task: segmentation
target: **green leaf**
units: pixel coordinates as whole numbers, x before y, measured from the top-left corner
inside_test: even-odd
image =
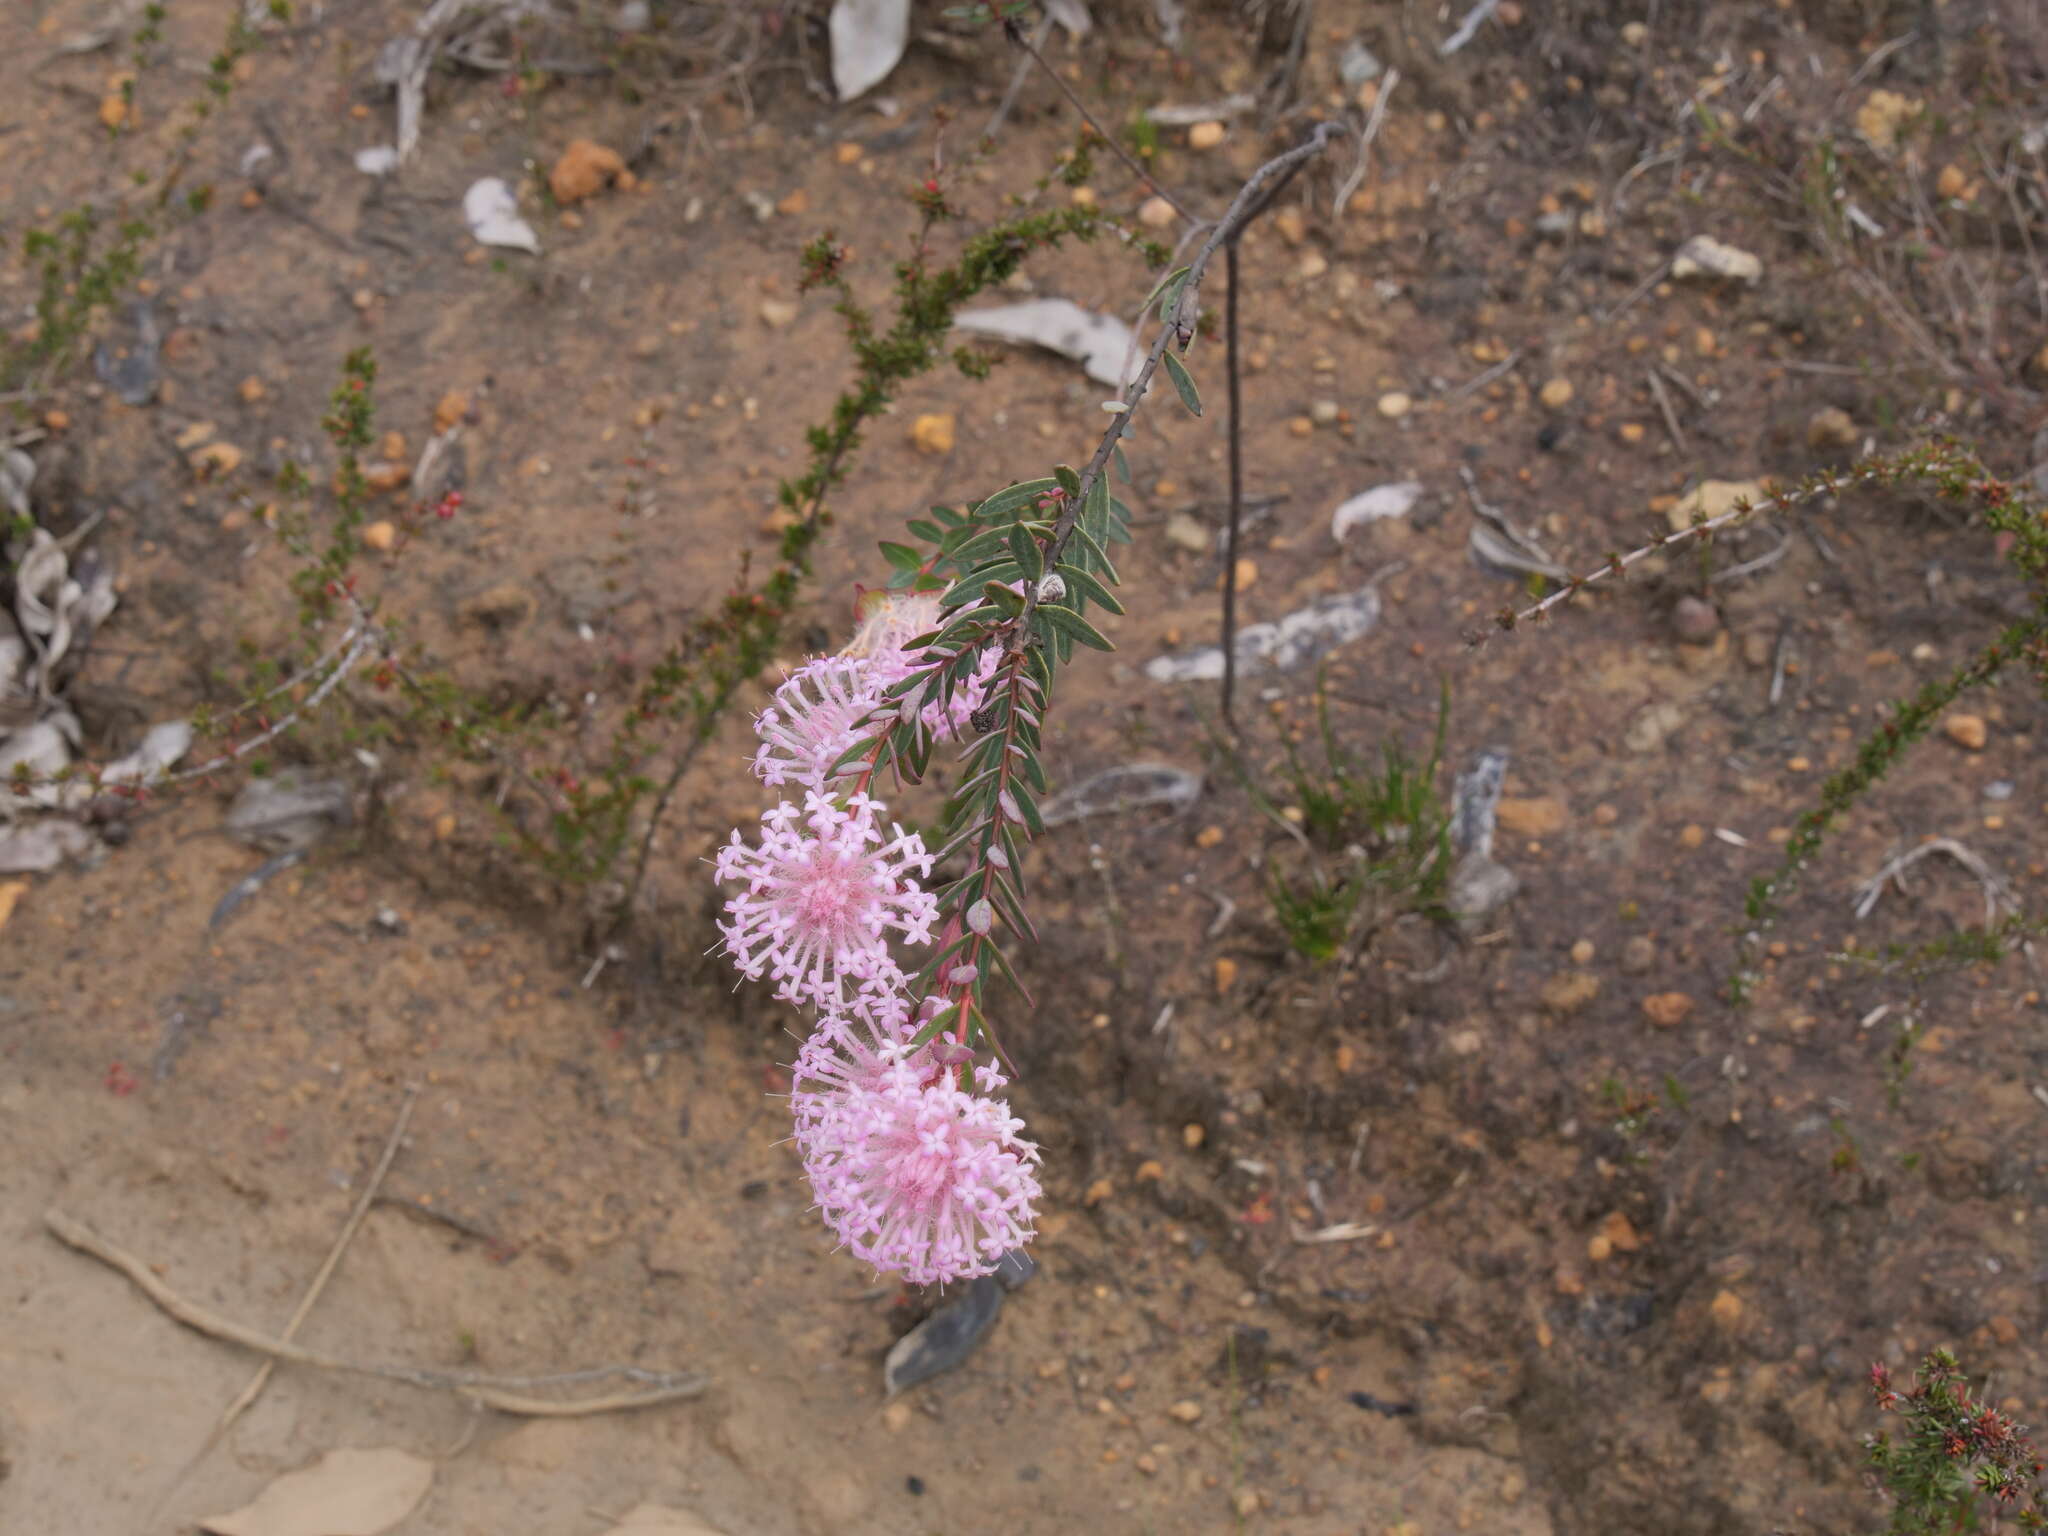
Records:
[[[1084,598],[1120,616],[1125,610],[1104,584],[1093,575],[1072,564],[1061,564],[1057,572],[1066,581],[1070,597],[1076,600],[1074,605],[1079,612],[1079,599]]]
[[[1056,467],[1055,476],[1060,487],[1069,496],[1079,495],[1080,490],[1080,476],[1071,466],[1062,464]]]
[[[1022,577],[1035,584],[1043,573],[1042,553],[1036,539],[1020,524],[1012,526],[1008,542],[1009,549],[1014,557]]]
[[[1182,402],[1191,413],[1198,417],[1202,415],[1202,407],[1198,391],[1189,372],[1170,349],[1161,354],[1168,374]]]
[[[995,493],[974,508],[977,519],[985,523],[1000,520],[1012,520],[1019,510],[1031,505],[1041,496],[1059,488],[1057,481],[1049,477],[1017,483]]]
[[[1122,442],[1120,441],[1112,446],[1113,462],[1116,472],[1126,485],[1134,483],[1132,474],[1123,450]]]
[[[990,580],[983,585],[983,594],[987,601],[1001,609],[1006,617],[1013,617],[1022,612],[1023,599],[1004,584]]]
[[[913,546],[881,540],[879,547],[890,564],[899,570],[913,572],[923,564],[923,555]]]
[[[918,538],[937,544],[943,539],[944,533],[938,525],[924,520],[911,520],[907,526],[909,531]]]
[[[1158,313],[1162,322],[1171,323],[1178,307],[1182,291],[1188,278],[1190,269],[1184,266],[1171,272],[1154,291],[1159,300]]]
[[[1107,652],[1115,650],[1115,646],[1075,610],[1062,606],[1054,606],[1037,610],[1054,628],[1076,640],[1095,649]]]

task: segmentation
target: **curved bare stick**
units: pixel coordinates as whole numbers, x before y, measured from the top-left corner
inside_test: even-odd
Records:
[[[144,1262],[59,1209],[45,1212],[45,1226],[59,1241],[120,1271],[169,1317],[198,1332],[289,1363],[452,1391],[480,1405],[523,1417],[569,1417],[650,1406],[698,1397],[709,1387],[710,1377],[699,1373],[661,1373],[630,1366],[610,1366],[542,1376],[522,1377],[354,1361],[269,1337],[177,1295]],[[512,1389],[592,1380],[608,1375],[652,1384],[649,1390],[578,1400],[561,1401],[525,1396]]]

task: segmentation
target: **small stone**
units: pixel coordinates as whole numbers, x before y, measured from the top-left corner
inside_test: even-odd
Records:
[[[353,307],[360,312],[366,312],[374,306],[376,299],[374,291],[366,287],[355,290],[351,295],[351,302]]]
[[[451,390],[443,395],[436,404],[433,416],[433,422],[436,433],[447,433],[466,418],[470,409],[469,397],[461,390]]]
[[[1298,415],[1289,420],[1289,432],[1298,439],[1305,439],[1313,434],[1315,424],[1312,418],[1306,415]]]
[[[188,462],[196,475],[218,477],[231,473],[243,460],[242,450],[226,442],[209,442],[198,448],[189,455]]]
[[[45,428],[52,432],[62,432],[68,430],[72,424],[72,420],[68,412],[61,409],[50,409],[44,413],[42,420]]]
[[[1156,1457],[1148,1453],[1141,1453],[1135,1458],[1134,1465],[1139,1472],[1147,1477],[1156,1476],[1159,1469],[1159,1463]]]
[[[1308,227],[1306,214],[1299,206],[1291,205],[1276,212],[1272,217],[1272,221],[1282,236],[1290,245],[1300,246],[1307,237]]]
[[[1167,521],[1164,531],[1167,541],[1191,553],[1201,554],[1209,551],[1214,545],[1214,535],[1208,527],[1187,513],[1174,513]]]
[[[1587,971],[1573,970],[1560,973],[1548,979],[1540,989],[1539,999],[1545,1010],[1562,1017],[1568,1017],[1580,1011],[1594,1000],[1600,989],[1600,977]]]
[[[1809,448],[1819,451],[1831,449],[1852,448],[1857,444],[1859,435],[1855,422],[1847,411],[1839,407],[1826,407],[1814,412],[1807,425],[1806,438]]]
[[[243,403],[252,405],[264,399],[267,391],[262,378],[252,375],[243,379],[238,387],[238,394]]]
[[[380,494],[394,493],[407,485],[410,479],[411,471],[407,463],[382,461],[371,464],[363,472],[365,483],[372,492]]]
[[[1203,828],[1198,833],[1195,840],[1197,847],[1204,849],[1214,848],[1224,840],[1224,833],[1220,826],[1211,825]]]
[[[1595,945],[1589,940],[1582,938],[1574,943],[1570,951],[1570,957],[1574,965],[1582,968],[1590,964],[1596,955]]]
[[[1574,396],[1574,389],[1570,381],[1561,377],[1551,379],[1544,383],[1539,392],[1540,403],[1546,408],[1552,410],[1560,410],[1571,402]]]
[[[1620,959],[1620,967],[1624,974],[1633,975],[1647,974],[1655,966],[1656,954],[1654,941],[1644,935],[1632,935],[1624,942]]]
[[[1625,422],[1620,425],[1617,432],[1618,437],[1623,443],[1633,446],[1641,443],[1647,434],[1643,424],[1636,422]]]
[[[1704,845],[1707,836],[1705,828],[1698,824],[1689,824],[1680,831],[1679,838],[1680,845],[1687,849],[1696,849]]]
[[[1643,1241],[1624,1212],[1616,1211],[1611,1213],[1604,1219],[1600,1230],[1615,1251],[1626,1252],[1638,1251]]]
[[[917,417],[913,423],[911,439],[918,452],[930,456],[944,455],[951,452],[955,446],[956,420],[952,413],[927,413]]]
[[[1740,1298],[1730,1290],[1722,1289],[1712,1300],[1709,1311],[1714,1321],[1724,1328],[1731,1328],[1739,1322],[1743,1313],[1743,1304]]]
[[[1697,596],[1689,594],[1680,598],[1673,611],[1673,627],[1680,641],[1692,645],[1703,645],[1711,642],[1720,629],[1720,614],[1713,604]]]
[[[760,318],[771,328],[783,328],[794,322],[799,314],[799,306],[793,301],[770,298],[762,301],[759,307]]]
[[[1084,1206],[1092,1208],[1110,1198],[1113,1193],[1113,1184],[1108,1178],[1099,1178],[1089,1185],[1083,1197]]]
[[[1761,667],[1771,662],[1774,646],[1771,637],[1759,630],[1749,630],[1742,635],[1741,650],[1745,662],[1752,667]]]
[[[1200,151],[1212,149],[1221,144],[1226,136],[1224,123],[1212,120],[1193,125],[1188,132],[1188,143],[1190,148]]]
[[[576,139],[568,145],[549,173],[549,188],[557,202],[566,205],[584,200],[603,190],[625,169],[625,163],[618,153],[606,146],[587,139]]]
[[[1586,1245],[1588,1258],[1594,1264],[1604,1263],[1611,1255],[1614,1249],[1610,1239],[1603,1234],[1595,1234],[1589,1238]]]
[[[407,455],[407,443],[403,434],[394,430],[385,432],[379,443],[379,453],[382,458],[393,460],[404,459]]]
[[[1238,972],[1237,962],[1232,958],[1225,956],[1216,958],[1213,969],[1214,986],[1218,996],[1226,993],[1234,982]]]
[[[1671,271],[1673,278],[1726,278],[1753,285],[1761,281],[1762,261],[1754,254],[1704,235],[1690,238],[1674,256]]]
[[[1989,1318],[1987,1325],[1995,1342],[2002,1345],[2010,1345],[2018,1342],[2020,1335],[2018,1327],[2011,1317],[2001,1314]]]
[[[458,826],[458,820],[453,812],[444,812],[435,819],[432,830],[436,840],[445,841],[453,836]]]
[[[1943,731],[1950,741],[1969,751],[1980,751],[1984,749],[1988,736],[1986,721],[1980,716],[1968,713],[1955,713],[1946,717],[1943,722]]]
[[[836,163],[843,166],[856,164],[862,159],[864,152],[863,147],[858,142],[843,141],[835,147],[834,156]]]
[[[1967,186],[1967,178],[1964,172],[1952,162],[1944,165],[1938,174],[1936,184],[1937,195],[1944,200],[1961,198]]]
[[[1140,222],[1149,228],[1162,229],[1172,226],[1178,216],[1172,204],[1163,196],[1153,196],[1140,205],[1138,216]]]
[[[362,530],[361,539],[366,548],[379,552],[387,552],[395,545],[397,533],[395,524],[388,520],[379,520],[368,525]]]
[[[1311,419],[1316,425],[1325,426],[1335,424],[1339,417],[1341,408],[1336,400],[1326,398],[1317,400],[1312,403],[1309,414]]]
[[[1496,819],[1499,829],[1513,836],[1525,838],[1540,838],[1557,834],[1568,825],[1569,813],[1564,803],[1555,797],[1504,797],[1497,804]]]
[[[1165,1171],[1162,1163],[1155,1159],[1147,1159],[1139,1165],[1134,1174],[1134,1181],[1138,1183],[1156,1182],[1163,1180]]]
[[[1257,563],[1248,558],[1240,558],[1235,564],[1233,586],[1237,592],[1244,592],[1254,584],[1258,575]]]
[[[908,1403],[900,1400],[886,1406],[881,1416],[883,1427],[891,1434],[899,1433],[910,1424],[912,1417],[912,1409]]]
[[[1261,1501],[1259,1493],[1255,1490],[1247,1488],[1240,1488],[1233,1493],[1231,1502],[1235,1513],[1240,1518],[1248,1518],[1258,1512]]]
[[[781,214],[792,216],[808,212],[808,192],[800,187],[787,194],[775,203],[776,211]]]
[[[1631,21],[1624,24],[1621,29],[1621,35],[1624,42],[1631,47],[1640,47],[1648,38],[1648,26],[1640,21]]]
[[[1297,275],[1302,280],[1311,281],[1327,273],[1329,266],[1328,260],[1321,252],[1312,250],[1304,253],[1297,266]]]
[[[1413,404],[1412,398],[1405,392],[1396,390],[1382,394],[1378,399],[1376,408],[1382,417],[1391,420],[1399,419],[1409,414]]]
[[[1183,1143],[1188,1150],[1198,1150],[1206,1141],[1206,1130],[1199,1122],[1191,1122],[1183,1127]]]
[[[1518,1469],[1510,1469],[1503,1477],[1499,1490],[1499,1498],[1503,1504],[1511,1506],[1517,1504],[1527,1491],[1527,1477]]]
[[[1071,189],[1069,195],[1070,201],[1075,207],[1092,208],[1099,204],[1099,196],[1092,187],[1080,186]]]
[[[1204,1407],[1198,1402],[1191,1399],[1183,1399],[1173,1404],[1167,1411],[1170,1417],[1183,1424],[1192,1425],[1202,1417]]]
[[[1645,1016],[1652,1025],[1662,1028],[1673,1028],[1684,1022],[1696,1006],[1694,1000],[1684,992],[1670,991],[1651,995],[1643,1000],[1642,1009]]]

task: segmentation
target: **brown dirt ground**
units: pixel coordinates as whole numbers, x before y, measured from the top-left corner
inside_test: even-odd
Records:
[[[1902,1103],[1884,1092],[1891,1024],[1858,1022],[1906,992],[1833,956],[1974,918],[1976,889],[1937,867],[1857,925],[1847,895],[1888,853],[1933,833],[1962,838],[2040,906],[2041,704],[2017,685],[1982,697],[1983,751],[1931,741],[1856,814],[1795,899],[1757,1002],[1722,1003],[1743,886],[1880,707],[1965,656],[2015,600],[1986,538],[1908,494],[1815,504],[1771,569],[1715,589],[1725,627],[1709,646],[1674,644],[1668,612],[1698,568],[1680,560],[1538,633],[1463,648],[1514,588],[1473,568],[1458,469],[1582,570],[1638,535],[1689,479],[1803,472],[1815,408],[1840,405],[1880,445],[1960,429],[2015,468],[2042,407],[2022,366],[2048,322],[2021,288],[1993,334],[1946,324],[1942,270],[1902,291],[1936,318],[1917,350],[1824,258],[1769,178],[1672,125],[1689,97],[1746,108],[1764,159],[1833,130],[1871,199],[2004,132],[1993,85],[2040,90],[2042,46],[2018,14],[1940,6],[1947,49],[1871,50],[1912,25],[1871,6],[1670,6],[1639,45],[1608,14],[1495,26],[1445,64],[1386,6],[1317,16],[1305,76],[1315,104],[1355,23],[1404,69],[1359,206],[1333,222],[1330,171],[1302,184],[1303,239],[1265,228],[1247,240],[1251,490],[1284,497],[1252,532],[1249,618],[1271,618],[1395,563],[1384,624],[1331,668],[1347,741],[1426,740],[1439,674],[1452,683],[1451,756],[1508,749],[1511,794],[1561,802],[1557,829],[1501,841],[1522,893],[1476,935],[1406,925],[1371,963],[1331,976],[1290,957],[1261,902],[1259,861],[1285,846],[1220,771],[1195,815],[1067,828],[1036,852],[1038,1008],[1008,1028],[1049,1175],[1040,1265],[969,1366],[884,1409],[877,1361],[921,1308],[829,1251],[781,1137],[785,1018],[707,965],[701,855],[757,798],[736,770],[686,787],[629,955],[590,980],[585,910],[503,854],[485,795],[387,731],[378,812],[208,932],[212,905],[261,858],[218,835],[227,789],[166,798],[95,866],[37,879],[6,923],[0,983],[0,1529],[73,1533],[181,1531],[334,1445],[395,1444],[438,1459],[436,1488],[402,1532],[594,1532],[643,1497],[692,1509],[729,1534],[917,1531],[1826,1532],[1873,1522],[1857,1463],[1866,1364],[1948,1341],[2037,1423],[2047,1412],[2045,1036],[2021,961],[1940,982]],[[600,742],[620,657],[640,662],[726,583],[844,370],[833,318],[815,298],[775,330],[760,301],[793,298],[796,248],[828,225],[857,250],[870,293],[910,222],[895,194],[929,165],[933,105],[978,123],[1008,76],[999,43],[917,47],[886,88],[901,114],[821,104],[781,53],[742,105],[649,66],[507,94],[497,78],[437,77],[419,159],[388,184],[355,173],[353,150],[389,134],[367,63],[409,12],[336,8],[263,47],[194,152],[214,206],[178,221],[146,266],[172,327],[159,403],[127,410],[77,374],[55,397],[72,422],[34,450],[75,509],[103,508],[126,596],[82,685],[103,742],[200,697],[242,637],[280,634],[288,563],[252,513],[285,455],[318,456],[317,416],[348,347],[376,347],[383,423],[419,442],[444,391],[473,395],[464,510],[375,579],[424,652],[471,682],[561,698]],[[444,1395],[285,1368],[220,1450],[185,1467],[251,1367],[41,1231],[58,1204],[149,1259],[175,1289],[256,1326],[281,1327],[371,1167],[407,1083],[422,1088],[410,1141],[304,1338],[366,1357],[537,1371],[615,1360],[712,1372],[700,1402],[578,1422],[479,1421]],[[1057,360],[1018,356],[981,387],[935,376],[906,391],[843,494],[808,620],[827,644],[903,515],[1080,457],[1099,430],[1098,391]],[[1172,512],[1219,516],[1218,429],[1158,409],[1143,438],[1122,656],[1072,674],[1050,753],[1062,781],[1138,755],[1204,766],[1201,701],[1146,683],[1139,662],[1213,629],[1218,566],[1155,537]],[[175,6],[131,136],[103,138],[97,104],[121,52],[46,59],[87,9],[30,4],[8,22],[5,223],[15,229],[162,162],[226,8]],[[634,150],[643,188],[590,202],[573,229],[530,195],[546,255],[477,260],[456,211],[475,176],[519,176],[580,135]],[[1073,62],[1110,106],[1211,97],[1255,79],[1246,29],[1211,20],[1179,62],[1120,11]],[[957,192],[978,217],[1041,174],[1072,126],[1034,83],[990,163]],[[1877,86],[1956,109],[1906,167],[1850,140],[1847,124]],[[1206,156],[1167,143],[1159,174],[1211,203],[1292,132],[1244,124]],[[1758,251],[1762,285],[1633,288],[1696,231]],[[1410,475],[1430,488],[1416,516],[1329,544],[1328,509],[1365,485]],[[1100,247],[1035,266],[1037,291],[1119,306],[1141,278]],[[198,420],[246,454],[234,476],[195,482],[173,440]],[[531,611],[495,632],[464,621],[465,599],[511,582]],[[936,408],[960,417],[949,457],[914,452],[906,422]],[[1956,211],[1957,262],[1984,257],[1998,211]],[[1677,373],[1678,449],[1643,379],[1659,359]],[[260,133],[282,152],[253,197],[237,167]],[[1646,1023],[1644,997],[1677,991],[1696,1005],[1676,1028]],[[1372,1223],[1365,1241],[1298,1243],[1325,1220]],[[1325,397],[1347,414],[1304,439],[1289,422]],[[1520,364],[1476,391],[1457,387],[1514,347]],[[1373,409],[1395,387],[1417,403],[1397,425]],[[330,725],[302,753],[346,762]],[[1259,679],[1299,706],[1309,678]]]

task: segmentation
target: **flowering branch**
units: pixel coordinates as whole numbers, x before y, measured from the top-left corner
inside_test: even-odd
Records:
[[[741,888],[727,900],[723,949],[745,976],[773,981],[781,999],[817,1010],[817,1024],[793,1071],[796,1140],[825,1220],[855,1255],[918,1282],[984,1275],[1031,1235],[1037,1152],[995,1092],[1008,1080],[996,1062],[974,1063],[984,1048],[1014,1072],[984,1009],[988,979],[998,973],[1022,991],[999,936],[1035,939],[1021,880],[1022,846],[1043,832],[1042,726],[1055,675],[1075,648],[1113,649],[1088,616],[1091,608],[1121,614],[1108,546],[1130,542],[1130,510],[1111,493],[1107,472],[1161,368],[1185,406],[1200,415],[1199,393],[1181,358],[1196,335],[1200,285],[1209,261],[1335,133],[1327,127],[1254,173],[1192,261],[1154,288],[1159,327],[1142,367],[1084,471],[1068,467],[908,524],[929,550],[885,541],[891,584],[864,599],[863,627],[847,649],[799,668],[756,720],[755,771],[765,784],[801,787],[803,809],[786,800],[763,815],[756,841],[735,833],[717,858],[716,877]],[[886,768],[898,784],[922,781],[937,745],[966,741],[937,852],[890,822],[873,792]],[[893,954],[897,943],[933,950],[914,975]],[[929,893],[920,882],[959,856],[966,868]]]

